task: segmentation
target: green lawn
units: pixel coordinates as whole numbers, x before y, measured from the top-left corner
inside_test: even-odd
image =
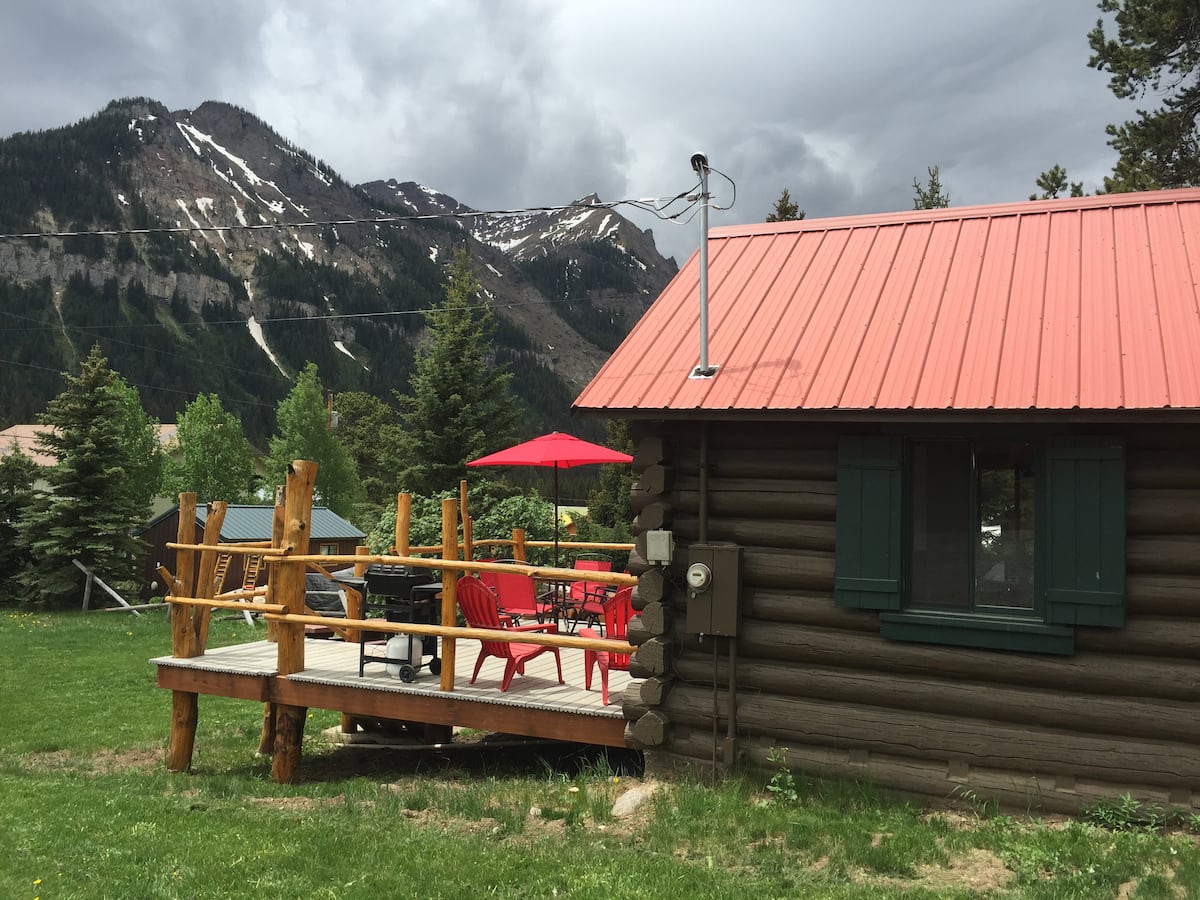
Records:
[[[702,898],[755,897],[875,898],[880,897],[1176,898],[1200,896],[1200,852],[1193,834],[1136,829],[1112,832],[1080,822],[1045,822],[970,809],[936,810],[867,786],[778,772],[773,791],[749,774],[715,787],[687,781],[662,785],[654,800],[628,820],[610,817],[611,801],[638,779],[614,774],[599,762],[565,773],[549,763],[473,751],[449,756],[356,750],[328,744],[320,732],[337,722],[337,713],[314,710],[308,723],[301,785],[281,786],[270,781],[269,760],[256,756],[262,708],[257,704],[202,696],[193,773],[169,775],[161,764],[169,720],[169,694],[155,687],[150,657],[168,652],[170,640],[164,614],[38,614],[0,610],[0,897],[20,900],[77,897],[439,897]],[[250,630],[240,619],[214,622],[213,644],[246,639]]]

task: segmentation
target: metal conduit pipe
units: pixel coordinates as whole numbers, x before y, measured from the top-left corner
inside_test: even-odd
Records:
[[[708,468],[709,428],[707,422],[701,422],[700,427],[698,476],[698,518],[697,535],[698,543],[706,543],[708,531]],[[718,773],[718,753],[717,749],[719,729],[718,658],[717,642],[713,638],[712,659],[712,779],[715,784]]]
[[[728,637],[728,702],[729,706],[726,735],[722,747],[722,759],[727,768],[735,763],[737,723],[737,681],[736,674],[737,656],[736,637]],[[705,544],[708,539],[708,508],[710,432],[708,423],[704,421],[701,425],[699,448],[699,484],[698,541]],[[717,686],[717,648],[714,642],[713,657],[713,718],[713,765],[715,774],[717,758],[717,738],[719,732]]]

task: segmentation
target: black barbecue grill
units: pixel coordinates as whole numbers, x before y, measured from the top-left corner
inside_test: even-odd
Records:
[[[386,621],[433,625],[441,623],[441,606],[440,593],[429,589],[435,582],[434,573],[428,569],[403,565],[374,564],[367,567],[365,575],[366,593],[364,600],[364,618],[381,617]],[[390,640],[388,634],[364,629],[360,632],[360,678],[367,663],[380,663],[388,666],[388,671],[407,683],[412,681],[423,666],[436,676],[441,670],[441,661],[437,654],[438,641],[435,635],[423,636],[395,635],[401,640]],[[418,642],[421,649],[420,657],[413,651]],[[384,647],[384,656],[367,650],[377,651]],[[423,657],[430,657],[428,663],[423,663]]]

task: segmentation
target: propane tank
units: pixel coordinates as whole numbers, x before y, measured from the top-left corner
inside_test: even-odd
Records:
[[[402,660],[407,659],[410,665],[415,669],[420,667],[422,660],[423,643],[420,636],[397,634],[388,640],[386,646],[386,656],[392,660]],[[393,676],[399,676],[402,663],[394,662],[388,662],[385,667],[388,673]]]

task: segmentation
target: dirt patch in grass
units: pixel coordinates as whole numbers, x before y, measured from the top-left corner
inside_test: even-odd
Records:
[[[119,752],[111,751],[100,751],[91,758],[92,770],[99,774],[112,774],[133,771],[148,771],[163,765],[163,751],[159,748],[136,748]]]
[[[268,797],[252,798],[247,801],[251,805],[283,811],[296,811],[305,812],[323,808],[329,808],[345,804],[345,798],[341,795],[331,797],[305,797],[301,796],[283,797]]]
[[[68,750],[61,750],[31,753],[25,756],[20,763],[22,770],[30,774],[72,771],[99,775],[116,774],[134,771],[151,771],[162,764],[162,751],[158,748],[133,748],[121,751],[102,750],[90,756],[79,756]]]
[[[986,849],[974,848],[959,856],[953,857],[947,866],[922,865],[917,867],[917,878],[923,886],[936,890],[965,888],[975,893],[987,893],[1005,888],[1015,876],[998,855]]]
[[[884,878],[862,871],[851,873],[851,879],[859,883],[876,885],[882,888],[907,889],[922,888],[934,891],[965,890],[975,894],[985,895],[1004,890],[1016,876],[997,855],[986,849],[976,848],[954,857],[945,865],[923,864],[915,867],[915,875],[912,879]]]
[[[19,762],[22,770],[29,773],[64,771],[76,767],[75,758],[71,752],[66,750],[30,753]]]

